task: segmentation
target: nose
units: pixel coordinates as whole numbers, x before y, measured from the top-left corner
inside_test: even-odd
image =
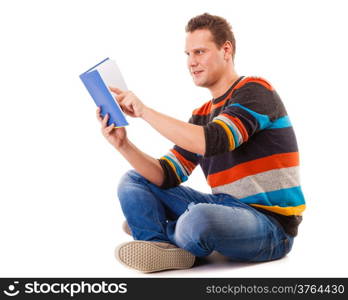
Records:
[[[197,59],[193,56],[195,55],[191,55],[189,56],[188,57],[188,65],[190,68],[195,67],[198,65]]]

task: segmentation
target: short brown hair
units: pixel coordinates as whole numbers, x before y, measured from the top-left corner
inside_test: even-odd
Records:
[[[236,48],[236,44],[234,36],[231,25],[222,17],[216,16],[206,13],[196,16],[189,20],[188,24],[187,24],[185,29],[187,33],[192,32],[199,29],[206,29],[210,30],[214,41],[219,50],[226,41],[230,41],[233,49],[232,57],[233,61],[234,59]]]

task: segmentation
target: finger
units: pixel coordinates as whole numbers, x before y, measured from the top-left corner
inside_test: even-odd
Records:
[[[102,121],[103,128],[104,127],[108,126],[107,125],[107,122],[109,118],[108,112],[107,115],[106,113]]]
[[[122,103],[124,107],[125,107],[127,111],[133,112],[134,110],[133,103],[132,99],[125,99],[127,100],[123,101],[123,103]]]
[[[133,116],[134,112],[124,107],[123,109],[122,109],[124,113],[128,115]]]
[[[113,92],[117,94],[122,94],[124,91],[118,88],[109,86],[109,89]]]
[[[124,97],[124,99],[121,99],[123,100],[119,102],[120,107],[122,108],[131,109],[131,108],[133,104],[133,99],[130,97]]]
[[[115,127],[115,124],[114,123],[109,126],[105,128],[105,133],[109,134]]]
[[[96,113],[97,119],[100,121],[102,121],[102,118],[100,114],[101,109],[102,108],[98,107]]]
[[[115,98],[119,105],[120,104],[121,104],[124,99],[125,99],[125,95],[121,94],[120,94],[115,97]]]
[[[125,106],[124,102],[120,103],[119,102],[120,107],[123,112],[127,112],[128,110],[129,109]]]

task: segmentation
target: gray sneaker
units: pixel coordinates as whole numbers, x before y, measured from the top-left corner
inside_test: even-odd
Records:
[[[168,243],[144,241],[137,240],[121,244],[115,250],[116,259],[128,267],[147,273],[173,269],[182,269],[191,268],[193,265],[195,260],[195,256],[185,250]]]

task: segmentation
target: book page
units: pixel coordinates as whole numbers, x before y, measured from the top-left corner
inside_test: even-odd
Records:
[[[106,86],[109,87],[109,86],[116,87],[122,90],[128,90],[128,89],[121,73],[115,61],[108,59],[103,63],[99,65],[96,67]]]
[[[113,97],[114,97],[118,96],[110,90],[108,86],[116,87],[124,91],[128,90],[128,89],[121,73],[115,61],[111,60],[112,59],[107,59],[102,63],[98,65],[90,71],[95,70],[97,70],[101,77],[104,83]],[[122,112],[122,110],[117,101],[115,100],[116,105],[118,106],[120,111]]]

